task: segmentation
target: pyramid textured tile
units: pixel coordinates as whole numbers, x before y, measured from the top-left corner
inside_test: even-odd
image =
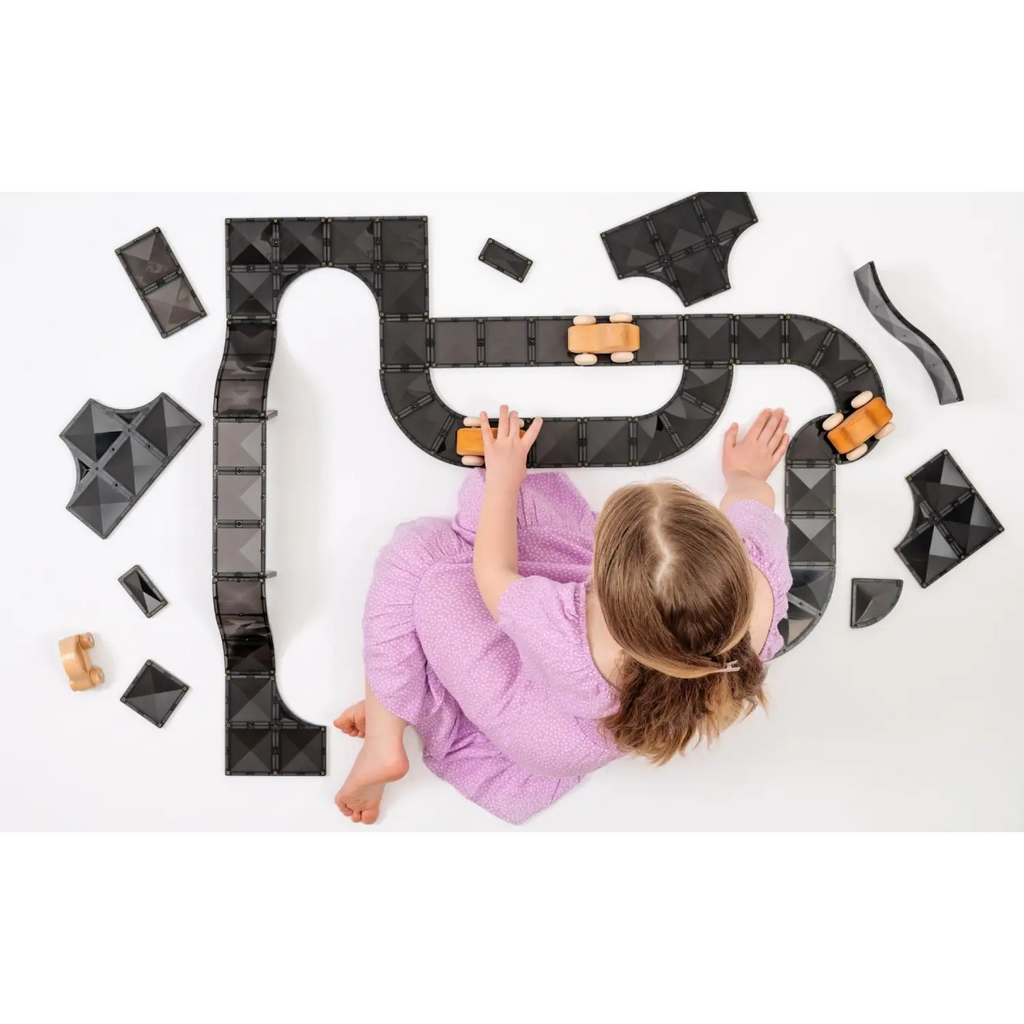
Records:
[[[122,696],[120,700],[156,726],[162,728],[187,691],[189,687],[153,661],[147,661]]]

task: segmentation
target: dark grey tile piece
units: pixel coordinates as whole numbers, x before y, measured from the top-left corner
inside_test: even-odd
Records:
[[[851,628],[862,628],[875,624],[887,616],[896,605],[902,592],[903,583],[900,579],[855,578],[851,582],[851,609],[850,624]]]
[[[149,619],[167,605],[167,601],[148,575],[139,565],[135,565],[118,579],[121,584],[135,603]]]
[[[156,726],[162,728],[187,691],[189,687],[155,662],[147,660],[121,698],[121,701]]]
[[[489,237],[478,257],[482,262],[519,282],[523,281],[532,264],[532,260],[497,241]]]

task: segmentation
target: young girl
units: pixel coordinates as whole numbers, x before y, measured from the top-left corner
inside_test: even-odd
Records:
[[[727,491],[718,509],[677,483],[632,484],[615,492],[596,517],[563,473],[526,474],[526,455],[542,426],[538,418],[520,439],[518,415],[503,405],[495,439],[485,429],[485,469],[473,471],[462,488],[454,522],[426,518],[400,526],[378,559],[364,614],[366,697],[334,721],[343,732],[363,739],[363,747],[335,802],[354,822],[376,822],[385,784],[401,778],[408,769],[402,735],[409,724],[422,735],[425,765],[469,798],[502,819],[519,824],[558,799],[586,774],[628,752],[662,765],[695,740],[709,739],[763,701],[764,664],[782,645],[777,629],[791,584],[785,524],[773,513],[774,493],[765,481],[789,445],[783,409],[764,410],[740,443],[736,423],[726,433],[723,462]]]

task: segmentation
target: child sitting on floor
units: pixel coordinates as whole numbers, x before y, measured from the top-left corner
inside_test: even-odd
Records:
[[[789,443],[783,409],[764,410],[740,442],[736,423],[726,433],[722,465],[727,489],[719,510],[678,483],[633,484],[614,492],[596,517],[563,473],[526,473],[526,455],[543,424],[538,418],[520,439],[518,415],[502,405],[496,438],[484,429],[485,469],[473,471],[462,488],[455,520],[422,519],[400,526],[378,559],[364,614],[366,698],[343,713],[334,724],[364,744],[335,802],[354,822],[376,822],[385,784],[401,778],[409,768],[402,737],[407,724],[421,733],[425,765],[470,799],[507,822],[521,823],[559,798],[588,773],[628,752],[662,764],[700,738],[709,739],[763,702],[764,664],[783,643],[777,629],[791,584],[785,524],[773,513],[774,493],[765,481]]]

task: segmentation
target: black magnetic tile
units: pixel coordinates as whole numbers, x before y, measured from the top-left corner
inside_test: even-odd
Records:
[[[230,676],[227,682],[227,718],[229,722],[249,722],[269,724],[273,719],[274,685],[270,675],[263,676]]]
[[[682,321],[675,316],[662,318],[656,317],[641,317],[636,319],[640,330],[640,347],[636,354],[636,358],[639,363],[679,363],[682,351],[680,342]]]
[[[814,567],[792,567],[793,585],[788,595],[788,605],[786,617],[779,623],[779,630],[784,642],[783,652],[790,650],[807,636],[817,624],[828,605],[834,584],[835,570],[833,566]]]
[[[186,278],[182,276],[173,278],[142,296],[161,331],[165,336],[176,332],[206,315]]]
[[[387,315],[402,314],[427,315],[427,278],[425,270],[403,270],[391,269],[383,271],[383,282],[381,302],[381,311]]]
[[[173,458],[200,426],[199,422],[168,396],[161,394],[154,402],[134,429],[167,459]]]
[[[231,674],[266,674],[274,671],[275,663],[274,649],[272,641],[269,637],[255,640],[226,637],[224,641],[226,671]]]
[[[619,277],[627,276],[657,259],[659,254],[655,246],[654,240],[644,220],[640,219],[609,230],[602,235],[609,256]]]
[[[479,255],[479,260],[517,281],[522,281],[532,265],[532,260],[499,242],[492,239],[488,239]]]
[[[263,410],[267,379],[253,380],[238,380],[218,378],[215,403],[215,409],[218,415],[244,414],[260,414]]]
[[[780,363],[783,358],[783,338],[782,334],[784,321],[779,316],[741,316],[736,319],[737,339],[737,358],[740,363],[762,363],[771,364]]]
[[[708,235],[697,212],[691,196],[681,201],[652,214],[651,223],[666,253],[670,254],[685,250],[705,241]]]
[[[529,358],[528,343],[528,323],[526,319],[498,320],[493,319],[485,321],[485,360],[488,365],[508,363],[515,364],[527,364]]]
[[[214,593],[217,612],[222,616],[256,616],[265,614],[265,606],[263,597],[264,587],[263,580],[216,580],[214,584]]]
[[[324,250],[326,227],[325,222],[320,218],[298,218],[296,219],[281,219],[278,224],[279,242],[278,262],[285,265],[310,266],[319,266],[326,261]]]
[[[870,361],[862,348],[847,335],[838,330],[832,338],[814,369],[828,383],[837,381]]]
[[[812,512],[833,511],[835,506],[835,468],[830,465],[810,467],[791,466],[786,469],[786,508],[790,511]]]
[[[719,263],[713,247],[709,247],[684,256],[676,256],[671,264],[684,304],[689,305],[722,291],[729,287],[723,268]]]
[[[1002,527],[980,496],[972,493],[942,516],[942,522],[946,532],[965,556],[971,554],[1002,531]]]
[[[116,251],[129,276],[138,289],[143,290],[175,273],[180,269],[177,261],[170,249],[162,232],[157,228]]]
[[[857,270],[854,274],[862,299],[876,320],[884,329],[908,348],[922,364],[931,380],[940,404],[948,404],[963,400],[963,393],[958,379],[949,360],[935,343],[906,319],[891,302],[880,283],[874,263],[870,262]]]
[[[637,461],[639,465],[649,465],[664,461],[678,455],[681,451],[664,421],[658,414],[640,418],[636,421],[637,435]]]
[[[257,525],[244,527],[217,527],[216,532],[215,569],[216,573],[237,574],[257,574],[265,571],[262,530]]]
[[[720,411],[724,408],[731,387],[732,377],[732,366],[713,367],[692,365],[687,367],[682,381],[681,390],[697,401]]]
[[[916,535],[904,540],[896,549],[908,568],[922,586],[927,586],[958,564],[960,558],[936,524],[932,522],[926,522]]]
[[[145,572],[138,564],[119,577],[119,582],[147,618],[151,617],[168,604],[163,595]]]
[[[884,397],[884,392],[876,371],[872,368],[868,368],[839,384],[829,385],[834,395],[837,410],[849,411],[851,400],[863,391],[869,391],[876,397]]]
[[[897,604],[901,594],[903,585],[902,580],[895,579],[854,578],[851,583],[851,613],[850,624],[851,628],[862,628],[875,624],[887,616]]]
[[[475,319],[470,320],[436,320],[433,325],[434,353],[433,362],[440,366],[477,366],[477,331],[478,325]]]
[[[588,419],[585,423],[584,465],[599,466],[623,466],[629,464],[629,420],[623,417],[614,419]]]
[[[422,263],[426,261],[426,223],[424,218],[397,219],[385,218],[380,221],[381,235],[381,258],[386,263]]]
[[[330,262],[337,264],[370,263],[374,254],[374,222],[372,218],[334,219],[329,222],[330,244]]]
[[[124,703],[156,726],[162,727],[190,687],[157,664],[148,659],[120,699]]]
[[[295,728],[283,728],[278,731],[280,775],[324,775],[326,767],[326,740],[324,728],[306,725]]]
[[[399,414],[432,393],[427,371],[387,371],[382,374],[382,383],[389,407],[393,414]]]
[[[568,350],[568,329],[572,324],[572,318],[559,318],[557,319],[538,319],[534,322],[536,362],[540,364],[571,364],[573,359]]]
[[[532,450],[535,466],[539,468],[550,468],[576,466],[581,462],[578,439],[579,425],[575,419],[545,419]]]
[[[807,423],[796,431],[792,436],[790,444],[785,457],[793,462],[808,461],[828,462],[835,459],[836,453],[828,441],[825,433],[820,429],[820,425],[826,417],[821,417]]]
[[[419,446],[431,451],[439,440],[439,435],[452,413],[440,401],[436,399],[415,409],[411,412],[401,417],[399,424],[404,432]]]
[[[216,475],[214,483],[215,517],[222,520],[262,520],[264,516],[264,475],[240,475],[224,473]]]
[[[833,329],[830,325],[806,317],[791,317],[787,322],[789,359],[794,363],[810,366],[818,352]]]
[[[273,736],[270,728],[254,728],[245,726],[227,728],[226,759],[226,773],[233,775],[275,775],[274,767]]]
[[[687,338],[686,343],[686,358],[691,362],[728,362],[731,357],[731,341],[732,319],[727,316],[690,316],[686,323]]]
[[[258,322],[238,322],[230,324],[227,334],[226,348],[221,367],[221,376],[225,378],[245,380],[256,379],[269,374],[273,361],[275,346],[276,328],[268,323]]]
[[[685,450],[699,441],[715,421],[716,415],[678,395],[664,409],[661,415],[667,422]]]
[[[269,268],[250,271],[234,271],[228,274],[228,314],[234,318],[269,318],[276,314],[276,297],[274,287],[274,274]]]
[[[270,219],[265,220],[231,220],[226,223],[227,241],[227,262],[232,265],[268,265],[272,263],[272,250],[274,225]]]
[[[835,564],[835,541],[836,537],[834,517],[822,518],[789,518],[789,559],[791,564],[804,563],[824,563]]]
[[[106,538],[137,500],[150,486],[199,426],[199,422],[166,395],[162,394],[145,406],[127,410],[112,409],[92,399],[88,400],[60,435],[75,457],[76,487],[66,508],[100,536]]]
[[[421,366],[427,364],[427,339],[428,323],[422,320],[416,321],[386,321],[381,321],[383,352],[383,362],[387,365],[416,365]]]
[[[215,459],[217,467],[234,468],[257,468],[263,465],[265,426],[265,420],[248,420],[242,421],[220,420],[215,424]]]
[[[717,235],[727,231],[733,231],[746,228],[757,220],[746,192],[702,192],[697,195],[704,216],[713,234]]]
[[[269,622],[264,611],[257,614],[228,614],[218,607],[218,618],[223,640],[254,643],[272,641]]]
[[[971,486],[958,465],[949,453],[943,451],[908,477],[912,490],[936,512],[940,512],[971,491]]]
[[[453,465],[461,465],[461,457],[458,453],[458,430],[463,427],[463,419],[457,416],[453,416],[446,433],[431,453],[435,458]]]

